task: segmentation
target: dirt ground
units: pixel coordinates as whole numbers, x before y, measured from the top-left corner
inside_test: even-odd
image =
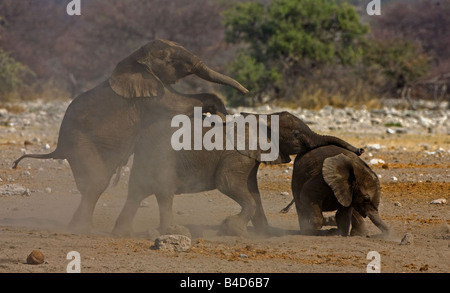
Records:
[[[378,150],[367,150],[361,157],[367,162],[374,158],[383,159],[385,163],[371,166],[381,176],[382,196],[379,214],[393,231],[388,238],[376,237],[381,232],[367,219],[371,237],[313,236],[300,235],[295,207],[286,214],[278,213],[292,199],[290,187],[292,164],[272,166],[261,165],[258,175],[263,204],[269,223],[277,235],[270,237],[256,236],[249,223],[249,237],[218,236],[217,232],[220,224],[227,216],[238,213],[240,209],[237,203],[217,191],[175,196],[174,204],[174,222],[189,228],[192,238],[192,246],[188,252],[167,252],[149,248],[154,244],[159,218],[156,201],[153,195],[144,200],[134,222],[135,236],[127,238],[114,237],[110,233],[125,200],[129,170],[125,168],[117,186],[108,188],[97,204],[94,216],[94,231],[90,234],[73,234],[64,230],[80,200],[69,165],[63,161],[26,159],[16,171],[11,169],[12,161],[20,156],[29,132],[24,138],[19,132],[4,132],[0,138],[1,161],[0,184],[21,184],[30,190],[30,195],[0,196],[0,272],[22,273],[31,272],[65,272],[71,260],[66,258],[70,251],[78,251],[81,258],[81,272],[112,272],[217,273],[314,273],[345,272],[364,273],[371,259],[367,259],[368,252],[375,251],[380,254],[380,268],[383,273],[419,272],[448,273],[450,269],[450,206],[450,136],[430,133],[383,135],[337,132],[332,133],[359,147],[378,143],[385,147]],[[45,152],[41,144],[55,145],[58,127],[46,130],[48,134],[39,142],[27,146],[28,152]],[[31,250],[40,250],[46,257],[42,265],[26,265],[26,259]],[[407,233],[412,239],[409,244],[401,245],[401,240]],[[446,198],[447,204],[430,204],[431,200]],[[426,153],[440,148],[445,151],[435,153]]]

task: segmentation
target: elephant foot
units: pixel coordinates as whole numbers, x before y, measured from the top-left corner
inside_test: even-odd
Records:
[[[350,236],[363,236],[363,237],[368,235],[367,230],[365,229],[355,228],[353,226],[350,232]]]
[[[230,216],[223,221],[220,229],[218,234],[220,235],[235,236],[247,236],[247,226],[242,219],[238,216]]]

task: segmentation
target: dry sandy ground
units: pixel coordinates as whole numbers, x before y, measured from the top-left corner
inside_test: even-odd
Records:
[[[255,235],[249,223],[249,238],[217,236],[218,227],[224,218],[241,210],[236,202],[216,191],[176,196],[174,203],[174,222],[189,228],[192,236],[192,248],[187,252],[166,252],[149,248],[153,245],[159,216],[155,198],[150,196],[139,210],[134,223],[135,237],[119,238],[112,236],[110,232],[125,200],[129,170],[125,169],[118,185],[107,189],[97,204],[94,216],[94,231],[88,235],[72,234],[64,230],[80,200],[68,163],[49,160],[24,160],[16,171],[11,169],[12,161],[20,155],[25,138],[15,133],[6,133],[0,137],[1,161],[0,184],[20,184],[30,189],[30,196],[0,196],[0,272],[24,273],[29,272],[65,272],[70,261],[65,258],[70,251],[80,252],[82,272],[126,272],[231,273],[302,273],[349,272],[364,273],[370,261],[367,256],[371,250],[380,253],[380,267],[382,273],[419,272],[449,273],[450,269],[450,206],[450,153],[446,151],[436,155],[426,155],[422,143],[427,143],[430,151],[439,148],[450,151],[450,136],[432,134],[424,132],[420,134],[372,135],[333,132],[338,136],[357,146],[379,143],[386,147],[379,150],[367,150],[362,157],[366,162],[373,158],[383,159],[386,163],[372,167],[381,176],[382,196],[380,215],[393,230],[389,238],[368,237],[312,236],[298,235],[299,228],[295,208],[286,214],[278,213],[292,198],[280,192],[290,192],[291,165],[261,166],[258,175],[263,205],[270,224],[277,235],[267,238]],[[44,152],[41,144],[55,145],[58,127],[47,130],[49,134],[38,144],[28,146],[28,152]],[[40,265],[28,265],[25,260],[30,252],[36,249],[45,254],[45,262]],[[412,237],[412,244],[400,245],[401,240],[408,232]],[[448,204],[429,204],[433,199],[445,198]],[[371,235],[381,232],[367,220]]]

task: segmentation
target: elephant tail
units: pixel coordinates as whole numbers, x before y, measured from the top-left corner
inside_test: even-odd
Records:
[[[20,161],[25,158],[45,159],[65,159],[65,157],[61,155],[58,151],[58,149],[56,149],[56,150],[50,153],[46,154],[26,154],[14,161],[12,169],[16,169]]]

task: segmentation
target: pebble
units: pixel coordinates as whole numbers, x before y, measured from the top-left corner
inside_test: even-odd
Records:
[[[407,232],[401,240],[400,245],[408,245],[412,244],[413,240],[413,238],[412,234],[408,233]]]
[[[26,260],[27,264],[36,265],[38,265],[44,263],[44,256],[42,252],[38,250],[33,250],[28,256]]]
[[[191,246],[191,239],[188,237],[184,235],[163,235],[155,239],[154,245],[150,247],[150,249],[174,252],[185,252],[189,250]]]
[[[283,196],[289,196],[290,195],[289,192],[281,192],[280,195]]]
[[[444,204],[448,201],[444,198],[439,198],[441,199],[436,199],[431,201],[430,204]]]
[[[385,161],[381,159],[375,158],[371,159],[369,162],[369,164],[374,165],[381,164],[385,164]]]
[[[29,196],[31,195],[30,190],[23,186],[18,184],[7,184],[0,186],[0,195],[10,196],[21,195]]]
[[[381,145],[377,143],[375,144],[370,144],[366,145],[366,149],[371,150],[379,150],[381,149]]]

